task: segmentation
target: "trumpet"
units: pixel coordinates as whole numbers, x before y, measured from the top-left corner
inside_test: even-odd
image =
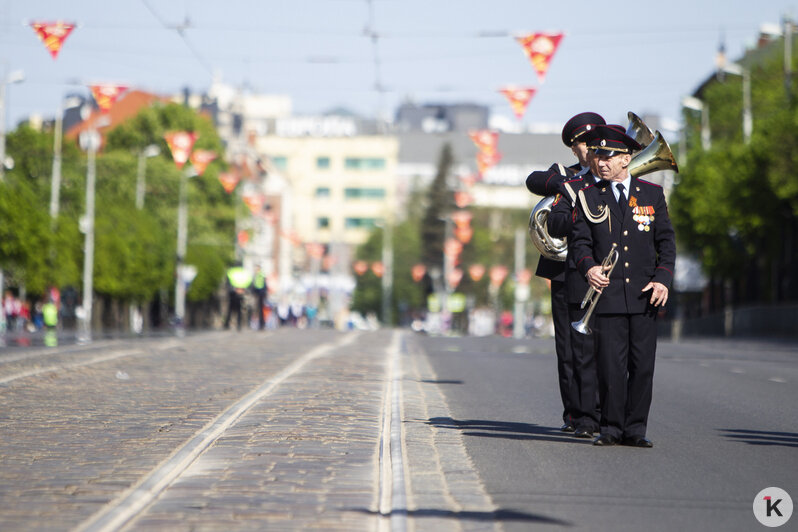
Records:
[[[587,324],[598,302],[601,292],[590,286],[587,291],[580,305],[580,309],[584,309],[588,304],[589,306],[582,319],[571,323],[572,327],[578,332],[585,335],[589,335],[593,332]],[[609,278],[619,258],[619,254],[617,250],[617,243],[613,243],[610,251],[601,264],[602,271],[606,271],[605,275]]]

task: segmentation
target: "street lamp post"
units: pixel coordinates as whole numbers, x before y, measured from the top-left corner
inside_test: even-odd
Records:
[[[180,173],[177,237],[177,261],[176,276],[175,299],[175,315],[178,334],[182,334],[185,314],[185,304],[186,286],[183,280],[184,274],[184,263],[187,246],[188,214],[187,195],[188,179],[193,176],[197,175],[196,170],[191,166]]]
[[[4,78],[0,84],[0,182],[4,177],[6,158],[6,126],[5,107],[6,91],[7,85],[22,82],[25,78],[22,71],[13,71]]]
[[[751,91],[750,71],[735,62],[722,67],[723,72],[735,75],[742,76],[743,105],[742,118],[742,126],[744,143],[749,144],[751,139],[752,129]]]
[[[80,99],[74,97],[62,101],[55,119],[54,134],[54,151],[52,171],[50,209],[51,224],[54,228],[55,221],[58,216],[59,211],[62,155],[63,115],[67,108],[74,107],[80,103]]]
[[[146,164],[146,159],[160,155],[160,149],[157,145],[153,144],[141,150],[138,155],[137,179],[136,186],[136,208],[139,210],[143,209],[146,185],[146,178],[145,174]]]
[[[682,106],[686,108],[698,111],[701,113],[701,137],[702,147],[705,151],[711,149],[711,136],[709,118],[709,108],[707,104],[699,99],[691,96],[686,96],[682,98]]]
[[[5,103],[6,85],[13,83],[18,83],[24,81],[24,74],[20,71],[12,71],[0,84],[0,182],[3,182],[5,167],[5,133],[6,135]],[[4,291],[4,276],[2,268],[0,268],[0,297]],[[0,311],[0,331],[4,330],[5,321],[3,313]]]
[[[383,228],[383,236],[382,259],[384,270],[381,280],[382,288],[382,310],[383,322],[386,326],[392,323],[392,301],[393,279],[393,230],[392,223],[385,221]]]

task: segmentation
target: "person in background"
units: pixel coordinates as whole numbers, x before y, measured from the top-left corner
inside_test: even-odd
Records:
[[[263,273],[260,266],[256,264],[251,288],[255,298],[255,312],[257,313],[258,321],[258,330],[265,330],[265,323],[264,308],[268,291],[265,275]]]
[[[228,293],[228,307],[224,325],[224,329],[229,329],[232,316],[235,312],[236,317],[237,329],[240,332],[242,325],[242,302],[247,290],[252,282],[252,276],[239,264],[227,269],[226,281]]]

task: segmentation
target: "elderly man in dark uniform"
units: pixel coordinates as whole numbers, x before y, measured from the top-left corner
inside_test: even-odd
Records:
[[[657,337],[656,319],[658,308],[665,305],[673,278],[676,253],[675,239],[662,187],[631,176],[628,170],[632,152],[643,147],[626,134],[623,126],[605,125],[593,128],[587,140],[588,147],[594,150],[596,170],[602,182],[584,189],[575,215],[572,245],[577,267],[590,285],[601,293],[595,309],[595,325],[601,410],[600,433],[593,445],[608,446],[619,443],[637,447],[653,447],[652,443],[646,436],[648,416],[651,404]],[[605,274],[609,268],[600,264],[611,252],[613,244],[617,245],[618,259],[608,279]]]
[[[551,303],[555,334],[555,345],[560,393],[563,405],[563,424],[560,430],[573,433],[576,429],[575,421],[578,416],[579,392],[575,386],[574,371],[574,357],[570,342],[568,306],[565,287],[564,262],[551,259],[541,255],[536,271],[536,276],[549,279],[551,283]],[[562,142],[570,148],[579,161],[568,168],[558,163],[553,164],[548,170],[532,172],[526,179],[526,187],[534,194],[546,197],[560,193],[564,182],[588,172],[587,149],[583,136],[596,124],[605,124],[604,119],[596,113],[586,112],[576,115],[567,121],[562,130]]]

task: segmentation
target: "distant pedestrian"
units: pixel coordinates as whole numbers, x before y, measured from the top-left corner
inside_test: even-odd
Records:
[[[261,330],[265,329],[265,321],[264,308],[268,290],[265,276],[262,271],[260,266],[256,266],[251,288],[255,296],[255,311],[257,312],[258,322],[258,329]]]
[[[48,301],[42,305],[42,311],[43,323],[45,327],[49,330],[55,329],[58,324],[58,309],[56,303],[52,299],[48,299]]]
[[[224,325],[224,329],[229,329],[232,313],[236,313],[237,330],[241,331],[242,321],[242,301],[247,290],[252,282],[252,276],[241,265],[237,265],[227,270],[226,281],[228,292],[228,307]]]

